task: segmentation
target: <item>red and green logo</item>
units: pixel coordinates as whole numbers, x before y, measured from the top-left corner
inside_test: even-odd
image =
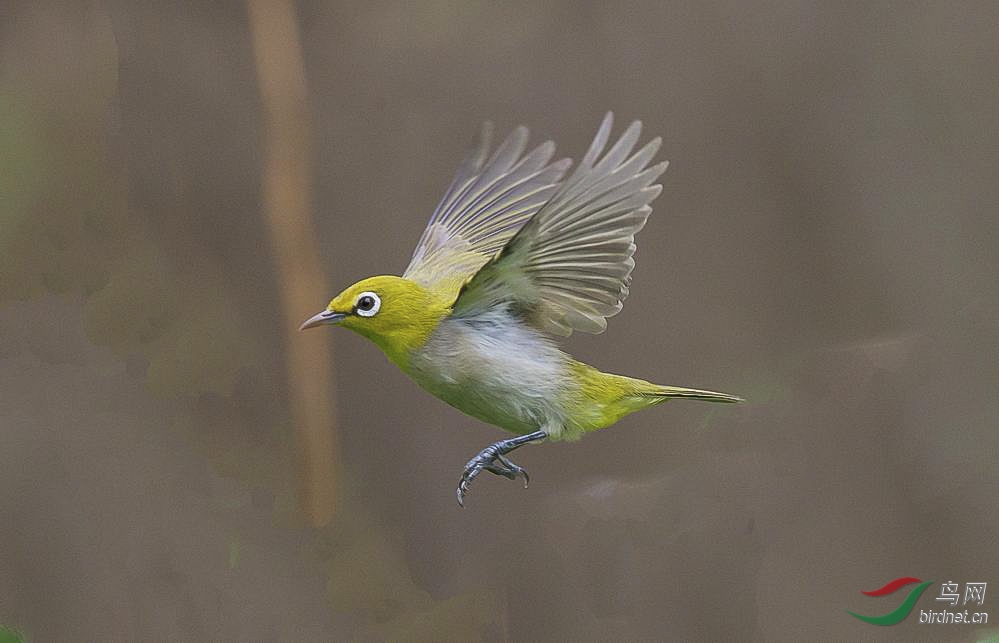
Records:
[[[914,583],[920,583],[911,590],[906,598],[895,610],[880,616],[867,616],[846,610],[851,615],[861,620],[872,624],[885,626],[898,624],[909,615],[918,599],[925,590],[933,581],[923,581],[914,577],[902,577],[891,581],[879,589],[871,591],[861,591],[866,596],[879,597],[888,595],[907,585]]]

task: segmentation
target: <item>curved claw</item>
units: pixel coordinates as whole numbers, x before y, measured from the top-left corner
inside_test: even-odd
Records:
[[[516,479],[516,475],[523,475],[524,479],[524,489],[528,488],[530,483],[530,477],[526,469],[515,464],[504,456],[500,454],[497,456],[497,460],[506,467],[511,475],[502,474],[512,480]]]
[[[464,499],[469,489],[470,483],[479,473],[484,466],[478,463],[470,462],[467,466],[459,482],[456,492],[459,506],[464,507]]]
[[[534,432],[494,443],[488,446],[481,451],[466,464],[463,474],[460,478],[456,493],[459,506],[464,507],[464,499],[471,483],[483,470],[514,480],[519,475],[523,475],[525,488],[529,488],[530,480],[528,472],[505,457],[506,454],[525,444],[546,439],[548,435],[543,429]]]
[[[498,452],[494,444],[485,449],[467,463],[456,490],[456,495],[459,506],[464,508],[464,499],[468,492],[471,483],[483,470],[513,480],[522,475],[524,479],[524,489],[528,488],[530,483],[530,477],[526,469],[517,465]]]
[[[464,508],[464,499],[467,494],[471,482],[478,474],[480,470],[471,470],[467,469],[459,481],[457,489],[456,488],[457,501],[460,507]]]

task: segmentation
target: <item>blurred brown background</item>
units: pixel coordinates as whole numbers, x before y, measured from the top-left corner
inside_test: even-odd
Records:
[[[901,575],[936,581],[916,607],[935,610],[940,581],[990,583],[983,609],[999,621],[999,414],[994,400],[999,377],[999,128],[999,3],[653,2],[644,3],[260,2],[252,3],[0,2],[0,621],[37,641],[495,641],[810,640],[973,641],[996,635],[999,626],[867,625],[844,613],[885,614],[901,600],[860,595]],[[343,330],[296,335],[294,323],[318,311],[341,288],[366,275],[399,272],[480,122],[490,118],[504,131],[522,122],[578,159],[608,108],[623,122],[640,117],[672,163],[649,225],[640,235],[633,294],[603,337],[573,336],[568,350],[603,368],[670,384],[716,388],[748,397],[739,408],[680,403],[640,414],[578,443],[525,448],[518,459],[534,476],[530,490],[497,478],[479,480],[464,511],[456,507],[453,489],[465,460],[502,434],[423,394],[364,340]]]

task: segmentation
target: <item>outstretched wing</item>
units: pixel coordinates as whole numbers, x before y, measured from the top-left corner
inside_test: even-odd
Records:
[[[666,161],[647,167],[662,142],[657,137],[632,155],[642,124],[635,120],[618,140],[599,160],[609,139],[613,118],[608,112],[582,162],[538,213],[512,237],[505,247],[464,286],[454,306],[454,316],[469,317],[496,307],[506,307],[536,327],[554,334],[568,336],[575,330],[598,334],[606,329],[606,319],[620,311],[627,294],[634,266],[635,234],[643,227],[651,211],[649,204],[661,191],[661,185],[652,185],[667,167]]]
[[[499,251],[509,240],[554,194],[563,175],[572,163],[568,158],[549,164],[556,148],[550,140],[524,155],[529,131],[524,127],[517,127],[490,157],[491,124],[485,123],[479,144],[466,158],[449,188],[431,218],[417,245],[410,263],[403,276],[413,280],[428,288],[456,295],[463,284]]]

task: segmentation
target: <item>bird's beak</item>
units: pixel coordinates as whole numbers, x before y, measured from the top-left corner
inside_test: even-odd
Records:
[[[337,324],[345,318],[347,314],[334,312],[325,310],[304,321],[299,329],[300,331],[322,325]]]

